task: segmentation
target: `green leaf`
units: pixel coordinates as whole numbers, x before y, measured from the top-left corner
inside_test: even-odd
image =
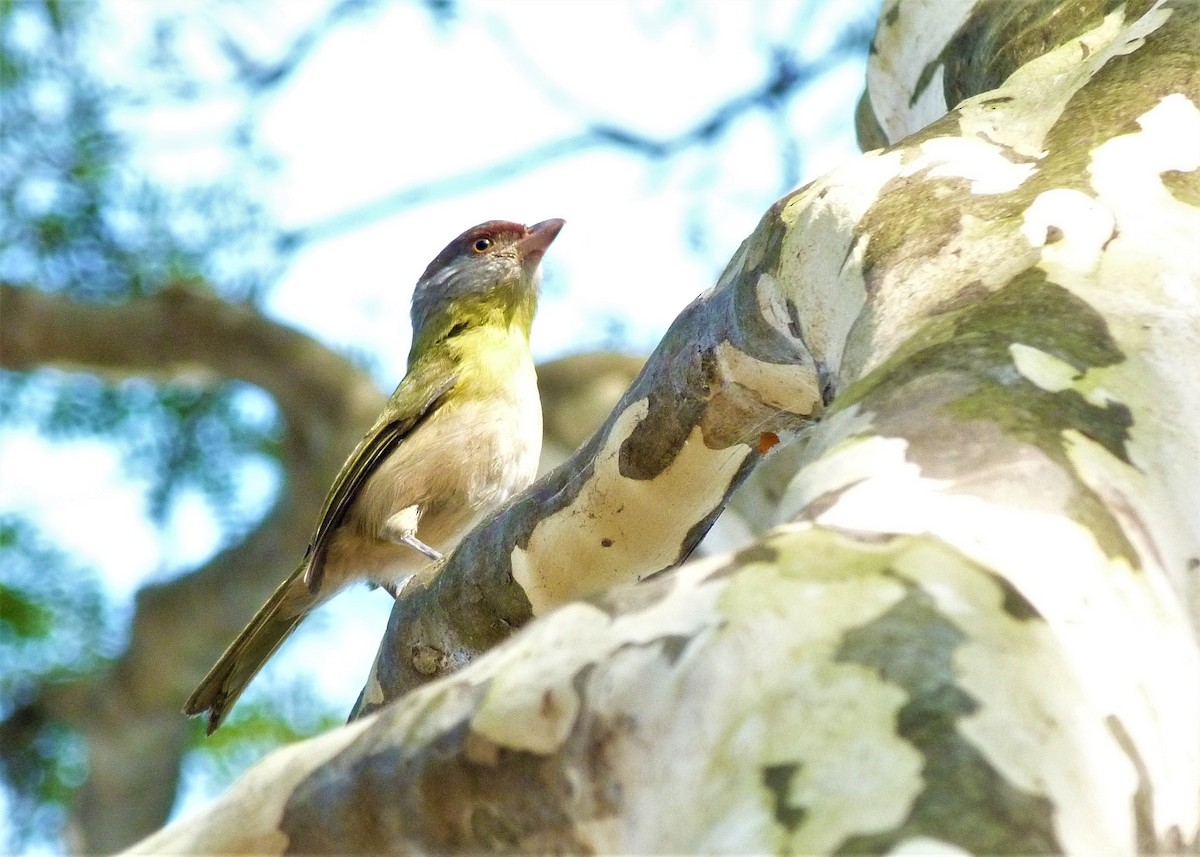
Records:
[[[49,635],[52,624],[52,616],[51,612],[24,593],[0,582],[0,640],[8,634],[27,639],[43,639]]]

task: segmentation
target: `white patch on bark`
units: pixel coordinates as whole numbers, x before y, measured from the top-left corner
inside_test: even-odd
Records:
[[[1089,403],[1099,408],[1104,408],[1119,401],[1117,397],[1100,383],[1107,374],[1106,367],[1097,367],[1081,373],[1070,363],[1058,357],[1023,343],[1011,343],[1009,350],[1017,370],[1028,380],[1043,390],[1055,393],[1074,389]]]
[[[1114,56],[1127,54],[1141,48],[1145,41],[1145,37],[1152,33],[1168,21],[1173,11],[1164,0],[1158,0],[1157,4],[1140,18],[1133,22],[1121,35],[1110,48],[1110,53]]]
[[[795,555],[788,556],[788,539],[806,528],[799,527],[769,543],[780,552],[777,569],[741,572],[721,599],[726,613],[743,619],[726,633],[735,651],[757,653],[756,661],[743,671],[742,684],[725,702],[715,699],[712,707],[728,708],[728,700],[746,700],[746,709],[729,712],[730,732],[724,758],[730,766],[744,766],[747,758],[760,759],[762,765],[797,763],[788,792],[788,805],[805,808],[806,815],[782,850],[789,853],[825,853],[849,836],[887,830],[902,823],[923,786],[921,754],[896,733],[896,713],[910,699],[904,690],[881,679],[873,667],[835,660],[846,634],[877,619],[905,595],[899,582],[876,575],[871,568],[832,568],[830,578],[808,573],[812,560],[802,536]],[[822,616],[821,622],[805,623],[803,616]]]
[[[929,178],[967,179],[972,193],[984,195],[999,194],[1016,189],[1035,173],[1036,165],[1028,162],[1018,163],[1006,158],[1004,149],[993,143],[974,137],[937,137],[921,142],[917,150],[921,155],[907,161],[901,175],[910,176],[927,169]]]
[[[816,373],[811,367],[796,363],[778,364],[757,360],[741,351],[725,340],[718,344],[716,351],[717,361],[727,382],[737,383],[758,395],[764,404],[790,413],[806,415],[819,413],[822,407],[820,383]]]
[[[1056,283],[1095,271],[1099,266],[1103,250],[1115,234],[1116,222],[1111,209],[1087,194],[1073,189],[1057,188],[1040,193],[1024,214],[1020,230],[1029,243],[1042,251],[1038,267],[1045,271],[1049,280]]]
[[[1062,283],[1101,312],[1126,359],[1118,364],[1088,373],[1098,373],[1114,398],[1136,404],[1129,445],[1130,458],[1147,475],[1146,496],[1152,507],[1163,511],[1152,515],[1159,552],[1177,590],[1186,593],[1193,629],[1200,628],[1200,566],[1188,565],[1200,556],[1200,515],[1189,513],[1200,507],[1200,438],[1194,429],[1200,414],[1200,385],[1196,385],[1196,366],[1200,364],[1200,208],[1174,197],[1163,184],[1163,174],[1171,171],[1190,172],[1200,168],[1200,111],[1194,101],[1179,93],[1167,96],[1138,119],[1140,130],[1113,138],[1094,150],[1089,170],[1100,203],[1115,214],[1116,235],[1103,249],[1100,265],[1088,277],[1061,270]]]
[[[894,0],[881,11],[874,41],[876,52],[871,59],[868,83],[870,97],[877,118],[888,139],[894,142],[918,130],[943,115],[947,108],[944,96],[944,67],[939,65],[915,102],[911,103],[920,77],[927,66],[936,61],[950,39],[972,12],[971,3],[947,3],[942,0]],[[897,4],[900,8],[894,24],[888,24],[889,14]]]
[[[905,840],[886,853],[886,857],[971,857],[970,852],[950,843],[927,837],[918,837]]]
[[[970,214],[963,214],[941,252],[932,255],[924,254],[889,259],[886,267],[876,272],[877,290],[873,300],[869,340],[865,335],[857,345],[868,355],[859,370],[860,375],[883,363],[942,307],[959,299],[969,286],[995,291],[1027,268],[1037,257],[1021,235],[1011,229]]]
[[[630,581],[636,569],[647,575],[670,565],[678,556],[681,545],[694,524],[714,508],[751,449],[743,444],[723,449],[711,449],[705,444],[700,426],[695,427],[669,466],[653,480],[634,480],[619,473],[620,447],[649,412],[647,399],[631,404],[617,419],[604,446],[597,454],[593,472],[570,504],[538,522],[525,549],[515,547],[511,556],[514,580],[524,589],[536,616],[568,599]],[[618,505],[607,501],[609,495],[622,498]],[[670,507],[663,505],[662,497],[674,497]],[[699,485],[714,486],[710,492],[696,490]],[[578,569],[587,569],[586,579],[580,576]]]
[[[1022,343],[1012,343],[1008,348],[1018,371],[1029,381],[1045,391],[1056,393],[1073,388],[1075,381],[1079,379],[1080,373],[1072,364],[1058,357]]]
[[[804,508],[827,492],[842,491],[834,506],[817,520],[874,531],[876,518],[887,518],[890,533],[919,533],[926,525],[920,510],[911,509],[909,503],[895,504],[894,497],[906,495],[891,491],[910,490],[913,482],[930,482],[922,478],[919,466],[905,459],[906,439],[876,436],[854,437],[841,440],[832,451],[823,452],[819,458],[798,473],[780,502],[779,519],[784,522],[796,517]],[[855,484],[869,480],[872,485],[871,491],[856,493]],[[920,493],[950,484],[941,482],[923,489]],[[825,515],[836,510],[839,521],[828,520]]]
[[[1102,275],[1106,280],[1123,287],[1118,291],[1163,305],[1194,310],[1200,306],[1200,282],[1197,278],[1197,238],[1200,234],[1200,209],[1176,199],[1163,185],[1161,174],[1170,171],[1192,171],[1200,168],[1200,113],[1193,102],[1177,93],[1166,98],[1137,120],[1143,130],[1112,138],[1093,151],[1089,171],[1100,202],[1113,212],[1119,232],[1107,247]],[[1150,290],[1143,298],[1136,293],[1141,287]]]
[[[1119,667],[1140,690],[1119,709],[1120,722],[1137,747],[1153,784],[1153,807],[1160,837],[1176,822],[1186,831],[1200,826],[1200,807],[1194,797],[1200,793],[1200,734],[1195,729],[1200,720],[1200,655],[1185,612],[1186,588],[1173,572],[1185,567],[1186,536],[1176,509],[1153,488],[1145,472],[1115,459],[1104,446],[1076,431],[1065,432],[1067,454],[1077,474],[1104,502],[1139,555],[1142,567],[1137,573],[1113,573],[1110,578],[1117,589],[1119,620],[1112,623],[1113,632],[1121,635]],[[1165,746],[1156,736],[1192,736],[1192,740],[1179,740]]]
[[[865,154],[850,166],[836,171],[789,198],[778,215],[787,228],[775,282],[785,301],[793,302],[801,327],[801,336],[812,354],[836,372],[840,366],[847,337],[866,300],[866,288],[862,273],[862,255],[869,241],[859,239],[857,224],[878,199],[882,188],[899,174],[903,165],[899,152]]]

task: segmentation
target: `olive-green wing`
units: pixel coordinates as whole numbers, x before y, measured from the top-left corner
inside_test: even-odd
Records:
[[[450,360],[428,360],[414,365],[393,393],[380,417],[359,443],[343,465],[328,494],[315,532],[309,546],[305,582],[314,594],[320,587],[330,536],[340,524],[357,493],[379,464],[434,411],[457,381],[457,369]]]

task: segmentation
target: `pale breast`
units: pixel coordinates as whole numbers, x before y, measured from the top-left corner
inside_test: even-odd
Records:
[[[536,474],[542,438],[542,418],[534,371],[531,359],[504,393],[487,400],[472,398],[447,404],[431,415],[388,456],[365,483],[331,546],[328,565],[334,574],[392,582],[406,577],[426,562],[413,549],[378,538],[385,521],[400,510],[416,505],[421,511],[416,537],[443,553],[448,553],[477,521],[515,493],[530,485]]]

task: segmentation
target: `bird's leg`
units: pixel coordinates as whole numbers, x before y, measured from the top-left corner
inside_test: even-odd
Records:
[[[416,504],[401,510],[390,517],[384,524],[382,535],[392,541],[412,548],[433,561],[438,562],[443,561],[443,555],[416,537],[416,531],[420,516],[420,508]]]
[[[415,535],[406,535],[398,538],[397,542],[410,546],[422,554],[435,562],[441,562],[445,557],[439,552],[418,539]]]

